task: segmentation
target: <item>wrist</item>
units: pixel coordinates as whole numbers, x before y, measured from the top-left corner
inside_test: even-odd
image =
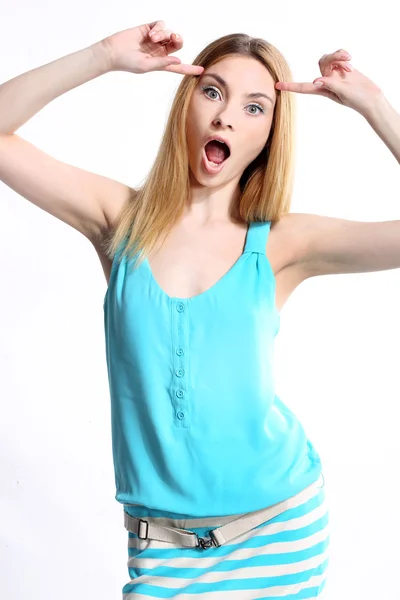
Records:
[[[391,106],[387,99],[382,92],[382,93],[375,97],[373,102],[363,111],[363,115],[366,120],[370,122],[381,115],[385,113],[389,110]]]
[[[102,74],[113,71],[114,69],[112,50],[105,37],[104,39],[92,45],[91,47],[94,56],[98,64],[98,66]]]

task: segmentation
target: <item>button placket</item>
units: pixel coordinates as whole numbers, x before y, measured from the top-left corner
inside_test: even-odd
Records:
[[[187,389],[186,388],[186,351],[185,340],[187,329],[187,303],[181,300],[175,300],[173,310],[172,334],[173,352],[173,372],[172,393],[174,400],[174,423],[181,428],[188,428],[188,423]]]

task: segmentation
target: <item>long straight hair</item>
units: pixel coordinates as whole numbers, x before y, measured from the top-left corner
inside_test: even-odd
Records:
[[[183,213],[190,194],[188,150],[186,136],[186,124],[188,107],[200,76],[185,75],[178,87],[166,125],[157,156],[144,184],[136,189],[131,188],[131,194],[121,210],[116,224],[103,241],[105,252],[113,260],[122,243],[124,247],[118,253],[119,260],[125,255],[130,258],[136,257],[136,267],[152,251],[160,237],[164,238]],[[275,222],[289,212],[293,188],[295,153],[295,107],[294,94],[276,89],[276,100],[273,119],[268,139],[262,151],[244,170],[240,179],[240,197],[238,201],[238,215],[244,222],[269,220]],[[208,68],[228,56],[237,55],[254,58],[263,64],[275,81],[292,81],[292,74],[287,62],[277,48],[263,39],[250,37],[246,34],[238,33],[224,36],[212,42],[201,51],[192,64]]]

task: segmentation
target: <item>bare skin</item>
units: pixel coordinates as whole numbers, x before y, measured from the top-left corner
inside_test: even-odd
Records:
[[[153,277],[167,295],[181,297],[192,297],[202,293],[210,288],[226,274],[239,258],[244,248],[247,225],[237,225],[227,224],[209,228],[205,231],[196,231],[182,225],[175,228],[171,237],[170,235],[161,250],[149,257],[149,261]],[[291,249],[287,245],[287,236],[284,232],[284,227],[282,221],[271,229],[266,248],[266,254],[276,278],[276,306],[279,312],[292,292],[302,280],[299,266],[290,268],[285,264],[290,261]]]
[[[190,173],[190,198],[183,218],[174,227],[166,243],[148,258],[154,278],[168,296],[193,297],[209,289],[229,271],[242,253],[246,234],[246,224],[232,218],[232,207],[237,206],[239,179],[245,168],[258,154],[268,139],[276,100],[276,89],[324,93],[308,85],[274,81],[267,70],[255,59],[235,55],[228,57],[208,68],[182,64],[179,58],[170,56],[183,47],[183,39],[165,28],[164,21],[156,21],[116,33],[93,45],[13,78],[0,86],[0,106],[4,106],[0,128],[0,179],[19,195],[77,230],[90,240],[98,254],[108,283],[112,264],[101,248],[100,242],[105,232],[113,230],[121,210],[130,195],[130,187],[120,182],[57,160],[14,133],[22,125],[40,109],[61,94],[107,72],[120,70],[137,73],[160,70],[183,74],[199,75],[198,84],[191,98],[187,132]],[[316,274],[343,272],[344,265],[315,264],[315,251],[309,238],[316,219],[312,216],[289,213],[272,227],[268,240],[266,253],[276,278],[276,306],[279,311],[296,287],[305,279]],[[232,152],[229,161],[218,175],[207,173],[202,163],[202,152],[206,137],[220,135],[230,141]],[[332,68],[343,64],[349,59],[339,51],[321,58],[320,67],[323,76],[329,77]],[[161,34],[159,42],[150,37],[155,33]],[[22,97],[27,101],[21,104],[18,100]]]
[[[5,107],[0,126],[0,179],[19,195],[77,230],[89,239],[98,253],[107,282],[111,271],[111,261],[103,252],[100,243],[105,233],[114,229],[122,208],[130,195],[130,187],[117,181],[57,160],[13,132],[58,95],[109,71],[118,70],[139,73],[157,70],[185,74],[199,75],[191,100],[187,123],[188,154],[190,171],[190,195],[183,217],[174,227],[166,243],[152,253],[149,260],[154,278],[168,296],[193,297],[209,289],[227,273],[242,254],[246,233],[246,224],[232,217],[239,198],[239,180],[244,170],[261,151],[269,136],[277,92],[268,70],[252,58],[233,55],[208,68],[182,64],[179,58],[170,56],[183,47],[182,36],[172,35],[162,20],[119,32],[91,46],[23,74],[0,85],[0,105]],[[304,240],[307,235],[307,222],[290,213],[271,228],[266,253],[276,277],[277,286],[276,303],[279,310],[296,286],[306,277]],[[219,134],[229,141],[232,152],[222,171],[216,175],[208,172],[201,161],[205,139]],[[160,42],[151,41],[152,32],[161,34]],[[18,102],[21,97],[26,98],[26,104]]]
[[[265,67],[251,57],[229,56],[204,71],[193,93],[188,111],[187,132],[190,174],[190,196],[183,216],[174,226],[164,244],[156,248],[148,258],[153,277],[160,288],[170,297],[191,298],[208,290],[230,270],[243,252],[248,224],[237,218],[237,203],[240,195],[239,182],[244,169],[256,158],[265,145],[270,133],[276,99],[273,79]],[[292,292],[306,277],[306,270],[302,268],[300,234],[296,226],[296,215],[289,214],[272,226],[268,238],[266,252],[276,279],[276,308],[280,311]],[[231,154],[220,174],[210,174],[204,167],[202,160],[205,140],[212,135],[219,135],[228,140],[231,147]],[[111,266],[109,259],[98,250],[105,274],[108,280]],[[250,97],[245,94],[259,92],[269,97]],[[117,216],[108,214],[107,219],[110,223]]]
[[[242,254],[246,235],[246,225],[228,223],[205,227],[201,229],[193,227],[181,220],[172,230],[164,244],[148,257],[153,277],[157,283],[167,295],[185,298],[190,298],[206,291],[225,275]],[[280,311],[292,293],[307,277],[306,270],[302,268],[302,262],[295,260],[299,252],[294,233],[296,229],[296,213],[290,213],[270,228],[266,249],[266,253],[275,276],[276,284],[276,308]],[[104,253],[100,247],[95,245],[107,282],[109,281],[112,262]]]

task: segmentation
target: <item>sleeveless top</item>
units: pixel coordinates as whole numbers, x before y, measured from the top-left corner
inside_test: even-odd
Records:
[[[274,339],[279,330],[280,316],[275,304],[276,279],[265,251],[271,221],[249,223],[244,252],[226,274],[206,291],[190,298],[171,297],[161,289],[154,278],[147,258],[134,270],[125,256],[118,265],[115,255],[104,301],[105,346],[111,405],[112,443],[116,490],[115,498],[119,503],[195,517],[224,516],[255,511],[291,497],[318,479],[322,470],[320,458],[298,419],[275,393],[273,369]]]

